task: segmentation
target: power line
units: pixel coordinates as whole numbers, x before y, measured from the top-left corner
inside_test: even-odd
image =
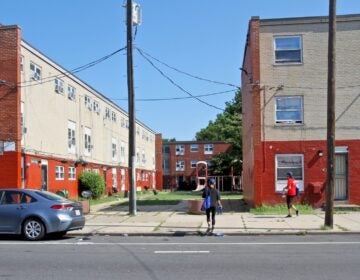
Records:
[[[136,47],[136,49],[144,55],[154,60],[171,69],[184,75],[200,80],[212,83],[230,86],[239,89],[239,87],[233,84],[229,83],[221,82],[204,78],[194,75],[178,69],[172,66],[171,66],[164,62],[156,58],[144,51]]]
[[[164,101],[173,100],[177,100],[190,99],[195,97],[189,96],[186,97],[182,97],[164,98],[158,98],[136,99],[136,101]],[[227,90],[229,91],[224,91],[212,93],[199,95],[195,96],[196,97],[204,97],[216,95],[227,93],[231,93],[235,91],[236,90]],[[112,100],[127,100],[127,98],[109,98]]]
[[[38,85],[53,81],[54,79],[58,78],[62,78],[69,75],[70,74],[74,74],[82,71],[92,67],[108,59],[118,53],[126,49],[126,46],[122,48],[117,50],[105,56],[93,61],[81,66],[75,68],[69,71],[62,72],[61,74],[46,77],[42,79],[39,82],[35,83],[32,80],[28,81],[24,81],[20,83],[20,87],[26,87]],[[26,85],[21,85],[23,84],[28,84]]]
[[[172,84],[179,89],[193,98],[206,105],[213,108],[217,109],[221,111],[224,111],[224,109],[218,107],[208,103],[195,96],[176,83],[169,77],[158,68],[149,58],[144,55],[140,49],[136,48],[137,50],[144,59],[154,68],[165,78]]]

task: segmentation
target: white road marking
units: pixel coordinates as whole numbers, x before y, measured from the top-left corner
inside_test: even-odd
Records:
[[[210,251],[154,251],[155,254],[206,254],[210,253]]]

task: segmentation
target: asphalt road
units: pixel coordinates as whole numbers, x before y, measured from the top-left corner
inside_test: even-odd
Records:
[[[47,240],[40,242],[30,242],[4,237],[0,238],[0,279],[49,279],[53,280],[62,279],[144,279],[160,280],[171,279],[244,279],[248,280],[255,279],[287,279],[337,279],[359,279],[360,271],[360,235],[327,235],[325,236],[266,236],[208,237],[113,237],[68,238],[57,240]]]

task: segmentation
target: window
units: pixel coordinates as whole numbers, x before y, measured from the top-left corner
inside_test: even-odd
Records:
[[[213,144],[205,144],[204,147],[204,154],[213,154]]]
[[[56,172],[55,176],[56,174],[55,179],[58,180],[64,180],[64,166],[56,166]]]
[[[24,56],[21,56],[20,59],[20,69],[22,73],[24,70]]]
[[[94,100],[93,103],[93,108],[94,112],[96,112],[99,116],[100,112],[100,106],[99,102],[98,102]]]
[[[146,151],[142,150],[141,161],[143,167],[146,163],[146,157],[145,152]]]
[[[178,161],[176,163],[176,171],[184,171],[185,169],[185,162],[182,160]]]
[[[85,96],[85,107],[86,107],[90,110],[94,109],[93,108],[93,106],[92,108],[93,104],[91,99],[92,98],[86,95]]]
[[[178,144],[180,145],[176,145],[176,155],[184,155],[184,152],[185,148],[183,144]]]
[[[41,68],[37,65],[35,63],[31,62],[30,65],[30,75],[31,79],[35,80],[36,81],[41,79]]]
[[[125,144],[122,140],[121,142],[120,153],[120,162],[123,163],[125,162]]]
[[[299,36],[287,36],[285,37],[275,37],[274,39],[275,59],[275,63],[277,64],[294,63],[302,63],[302,46],[301,37]]]
[[[122,116],[121,121],[121,127],[125,127],[125,120]]]
[[[287,172],[291,171],[293,174],[300,191],[304,191],[304,187],[303,164],[303,154],[282,154],[280,155],[276,155],[275,159],[276,169],[276,183],[275,190],[280,193],[287,184]]]
[[[169,169],[170,171],[170,161],[167,159],[163,159],[162,166],[163,169],[168,171]]]
[[[105,108],[105,114],[104,118],[106,119],[110,119],[110,109],[109,108]]]
[[[191,144],[190,148],[190,152],[198,152],[199,150],[199,145],[197,144]]]
[[[191,160],[191,168],[196,168],[197,162],[199,161],[195,160]]]
[[[88,156],[91,154],[91,153],[93,146],[91,142],[91,129],[89,128],[85,128],[84,131],[84,149],[85,147],[84,154]]]
[[[21,102],[21,113],[20,117],[21,133],[21,144],[24,144],[24,136],[26,132],[25,124],[24,113],[24,102]]]
[[[117,140],[113,138],[112,139],[112,159],[113,161],[117,161]]]
[[[170,146],[168,145],[163,145],[162,152],[165,153],[169,154],[170,152]]]
[[[76,91],[75,87],[74,87],[70,85],[68,85],[68,99],[74,101],[76,98]]]
[[[68,170],[68,176],[69,180],[76,180],[76,168],[74,167],[69,167]]]
[[[75,135],[76,123],[71,121],[68,121],[68,152],[72,154],[75,154],[76,152],[76,142]]]
[[[60,79],[56,79],[54,80],[55,84],[55,88],[54,89],[56,93],[63,94],[64,90],[64,82]]]
[[[117,117],[115,112],[113,112],[112,111],[111,116],[112,121],[116,122],[117,121]]]
[[[279,97],[281,96],[277,97],[276,98],[275,110],[276,112],[276,123],[299,124],[303,123],[303,97],[299,96],[285,96]]]

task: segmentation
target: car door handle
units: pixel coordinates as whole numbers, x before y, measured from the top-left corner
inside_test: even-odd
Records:
[[[26,209],[26,207],[22,206],[17,207],[18,210],[22,210]]]

